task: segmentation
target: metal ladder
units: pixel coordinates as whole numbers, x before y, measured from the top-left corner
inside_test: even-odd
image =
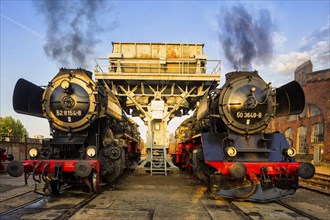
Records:
[[[150,168],[150,175],[167,175],[167,160],[166,149],[164,148],[151,148],[150,151],[151,149],[150,157],[151,155]]]

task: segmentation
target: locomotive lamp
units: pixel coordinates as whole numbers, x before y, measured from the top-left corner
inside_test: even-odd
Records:
[[[63,80],[60,85],[61,85],[62,88],[66,90],[67,89],[70,87],[70,82],[66,80]]]
[[[291,147],[292,148],[284,149],[283,152],[284,157],[285,156],[294,157],[296,154],[297,153],[296,149],[295,149]]]
[[[237,151],[235,147],[227,147],[225,150],[228,156],[233,157],[235,157],[237,153]]]
[[[39,152],[37,148],[30,148],[28,152],[31,158],[34,158],[38,156],[39,154]]]
[[[95,156],[96,154],[96,148],[93,146],[91,146],[87,148],[86,152],[89,158],[90,157],[91,158]]]
[[[290,149],[287,149],[287,155],[290,157],[294,157],[295,156],[297,152],[296,153],[296,149],[292,148],[288,148]]]

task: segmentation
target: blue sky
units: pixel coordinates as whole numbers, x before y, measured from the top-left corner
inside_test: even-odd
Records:
[[[330,39],[329,28],[330,17],[329,13],[330,9],[329,1],[106,1],[105,10],[96,13],[100,29],[94,33],[97,42],[86,57],[86,61],[83,65],[76,62],[70,62],[66,65],[47,56],[43,48],[47,41],[47,27],[44,17],[37,8],[36,4],[31,1],[9,1],[1,0],[1,50],[0,113],[1,117],[11,116],[22,121],[31,136],[38,134],[49,136],[48,124],[46,120],[15,113],[12,107],[12,94],[16,81],[20,78],[24,78],[38,85],[46,85],[55,75],[60,67],[74,68],[83,66],[92,71],[95,64],[93,58],[98,57],[105,57],[112,51],[111,42],[167,42],[190,43],[205,43],[204,52],[210,59],[219,59],[223,61],[221,81],[224,82],[224,75],[233,69],[224,56],[224,51],[220,44],[219,34],[223,29],[220,24],[223,15],[234,6],[241,5],[253,16],[257,14],[262,10],[267,10],[273,23],[271,34],[273,45],[273,56],[270,62],[266,64],[260,63],[256,60],[252,63],[252,68],[258,70],[260,75],[268,82],[272,82],[274,86],[279,86],[293,79],[293,72],[297,66],[309,59],[314,63],[314,70],[330,68],[329,60],[330,54],[329,43]],[[65,17],[65,13],[71,14],[69,10],[58,10]],[[174,130],[178,120],[171,124],[170,131]],[[78,5],[82,3],[78,1],[74,3]],[[68,28],[63,25],[63,29]]]

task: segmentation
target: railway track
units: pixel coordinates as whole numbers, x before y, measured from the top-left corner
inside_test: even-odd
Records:
[[[109,184],[104,187],[103,188],[101,193],[97,194],[90,194],[83,200],[71,208],[64,212],[59,216],[54,219],[59,220],[66,220],[68,219],[81,210],[81,209],[92,201],[99,196],[105,191],[108,190],[112,190],[114,187],[114,185],[118,184],[126,179],[128,175],[133,171],[129,170],[128,170],[125,172],[120,176],[111,184]]]
[[[303,210],[298,209],[295,207],[289,204],[279,200],[280,201],[276,201],[277,205],[278,203],[279,205],[284,207],[302,216],[312,220],[319,220],[319,218],[310,214]]]
[[[71,186],[60,189],[60,194],[55,196],[42,195],[35,193],[35,191],[30,189],[30,190],[2,200],[0,203],[0,219],[5,220],[20,219],[28,217],[30,219],[54,219],[61,220],[68,219],[93,200],[101,194],[97,194],[82,192],[81,188],[68,190],[65,190]],[[124,180],[129,174],[129,172],[126,172],[116,180],[113,184],[116,184]],[[101,191],[107,190],[111,190],[114,186],[110,184],[104,187]]]
[[[246,220],[261,220],[265,219],[272,220],[283,219],[288,220],[292,219],[307,220],[328,220],[330,216],[328,212],[328,206],[324,206],[324,204],[328,204],[329,199],[329,195],[323,194],[320,196],[312,192],[310,200],[307,199],[306,195],[309,190],[302,190],[293,196],[286,197],[277,201],[264,203],[252,202],[236,200],[231,200],[225,199],[220,196],[216,196],[207,191],[206,194],[208,199],[200,200],[209,215],[210,219],[217,220],[215,219]]]
[[[60,195],[54,196],[49,196],[37,194],[34,192],[30,192],[26,194],[15,197],[5,201],[7,205],[0,204],[0,207],[7,209],[3,212],[1,210],[0,217],[1,220],[12,219],[26,219],[24,218],[33,219],[54,219],[64,213],[71,208],[80,203],[90,196],[88,193],[84,193],[80,191],[74,191],[61,191]]]
[[[313,178],[307,180],[301,179],[299,181],[300,188],[308,189],[309,190],[318,192],[323,194],[330,195],[330,175],[316,173]]]
[[[223,200],[202,200],[203,205],[212,220],[220,219],[243,220],[253,220],[268,219],[273,220],[282,219],[291,220],[289,219],[310,220],[316,220],[323,219],[313,214],[306,213],[307,212],[294,207],[291,205],[281,201],[265,203],[261,203],[238,201],[233,201]]]
[[[293,219],[304,220],[329,219],[327,215],[329,206],[327,201],[329,197],[325,195],[321,195],[301,189],[293,196],[285,197],[278,202],[260,203],[227,200],[220,197],[213,198],[205,186],[187,175],[174,175],[170,177],[161,176],[153,177],[143,174],[136,173],[132,175],[125,173],[112,185],[108,185],[104,187],[102,193],[98,194],[83,193],[79,190],[72,189],[62,192],[57,196],[53,196],[43,197],[34,193],[31,191],[19,194],[14,197],[0,201],[0,208],[7,208],[4,210],[0,210],[0,219],[55,219],[59,220],[66,219],[108,218],[117,219],[184,219],[228,219],[232,220],[253,219],[277,219]],[[15,204],[10,207],[6,207],[6,204]],[[22,201],[17,205],[16,201]]]
[[[23,193],[13,197],[5,200],[0,203],[0,218],[2,219],[6,219],[5,217],[16,211],[20,209],[22,209],[28,206],[38,202],[46,198],[48,196],[44,196],[40,195],[34,193],[34,191],[28,191],[30,192]]]

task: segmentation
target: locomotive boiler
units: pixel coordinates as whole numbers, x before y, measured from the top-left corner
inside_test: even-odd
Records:
[[[298,187],[298,181],[299,177],[306,179],[311,178],[315,172],[314,166],[309,163],[295,162],[295,156],[296,152],[295,148],[290,147],[284,135],[277,132],[267,132],[267,128],[273,118],[301,113],[305,105],[304,92],[298,83],[294,81],[275,89],[258,75],[257,71],[251,72],[237,72],[227,73],[225,85],[218,89],[210,90],[201,100],[193,116],[182,123],[176,131],[176,137],[179,142],[177,152],[173,159],[176,165],[183,169],[187,169],[193,171],[195,175],[206,183],[214,194],[233,199],[242,199],[261,202],[275,200],[287,195],[293,194]]]
[[[121,107],[119,102],[104,81],[93,82],[92,73],[83,69],[62,69],[48,84],[45,89],[23,79],[19,79],[14,89],[13,102],[14,110],[19,113],[46,118],[49,123],[52,138],[44,140],[42,149],[32,148],[27,151],[31,160],[13,161],[7,165],[7,170],[10,175],[16,177],[21,176],[24,172],[25,182],[30,175],[37,182],[46,182],[43,191],[58,194],[62,184],[85,184],[91,191],[100,192],[102,184],[111,182],[121,174],[125,168],[139,161],[140,154],[139,149],[139,136],[136,123],[127,118]]]

